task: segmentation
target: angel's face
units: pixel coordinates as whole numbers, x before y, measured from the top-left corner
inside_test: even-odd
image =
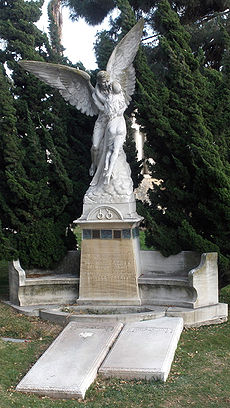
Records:
[[[97,82],[99,86],[103,91],[107,91],[109,88],[110,79],[109,74],[105,71],[100,71],[97,76]]]

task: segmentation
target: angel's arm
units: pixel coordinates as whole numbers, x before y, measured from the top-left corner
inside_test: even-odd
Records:
[[[119,82],[117,81],[113,81],[112,84],[112,89],[115,94],[117,94],[121,93],[122,89],[122,88]]]
[[[98,109],[103,112],[104,110],[104,105],[99,98],[96,92],[95,91],[92,95],[93,100]]]
[[[99,84],[96,84],[95,91],[95,93],[99,101],[103,104],[104,104],[106,98],[102,93],[100,90],[99,86],[97,85]]]

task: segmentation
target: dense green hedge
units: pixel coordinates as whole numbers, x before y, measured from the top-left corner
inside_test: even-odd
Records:
[[[220,292],[220,302],[229,304],[230,306],[230,285],[223,287]]]

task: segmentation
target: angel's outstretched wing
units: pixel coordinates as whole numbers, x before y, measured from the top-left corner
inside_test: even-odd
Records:
[[[144,22],[143,18],[137,22],[137,23],[122,39],[115,48],[112,53],[107,64],[106,70],[110,75],[111,81],[116,80],[120,83],[125,94],[127,105],[131,99],[131,95],[134,93],[135,87],[135,71],[132,63],[137,53],[141,38],[143,33]]]
[[[32,73],[47,84],[59,90],[64,99],[83,113],[92,116],[98,114],[98,110],[92,99],[92,95],[93,87],[90,82],[90,76],[86,72],[70,67],[62,65],[36,61],[25,61],[19,61],[19,63],[22,67]]]

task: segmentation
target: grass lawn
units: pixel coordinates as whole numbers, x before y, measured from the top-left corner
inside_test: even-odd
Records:
[[[100,375],[87,391],[85,400],[55,400],[45,397],[19,393],[15,391],[15,387],[31,366],[61,331],[60,326],[42,321],[37,318],[26,317],[15,312],[9,307],[0,302],[0,404],[0,408],[97,408],[164,408],[191,407],[198,408],[207,407],[230,408],[230,323],[184,330],[182,334],[169,377],[166,383],[139,381],[128,381],[117,379],[103,379]],[[6,298],[8,291],[8,265],[3,260],[0,264],[0,298]],[[28,339],[27,343],[12,343],[3,341],[1,337],[8,337]]]
[[[59,326],[42,321],[37,318],[30,318],[16,313],[9,307],[0,302],[0,337],[26,338],[30,340],[25,343],[11,343],[0,340],[0,408],[78,408],[82,407],[93,408],[115,407],[120,408],[145,408],[149,407],[164,408],[170,407],[174,408],[191,406],[196,408],[205,407],[230,407],[230,377],[229,373],[230,361],[230,323],[219,325],[184,330],[182,334],[168,381],[164,384],[160,382],[132,381],[127,381],[116,379],[105,379],[98,377],[88,390],[84,401],[78,400],[53,400],[49,398],[15,392],[15,386],[50,343],[59,333],[61,329]]]

